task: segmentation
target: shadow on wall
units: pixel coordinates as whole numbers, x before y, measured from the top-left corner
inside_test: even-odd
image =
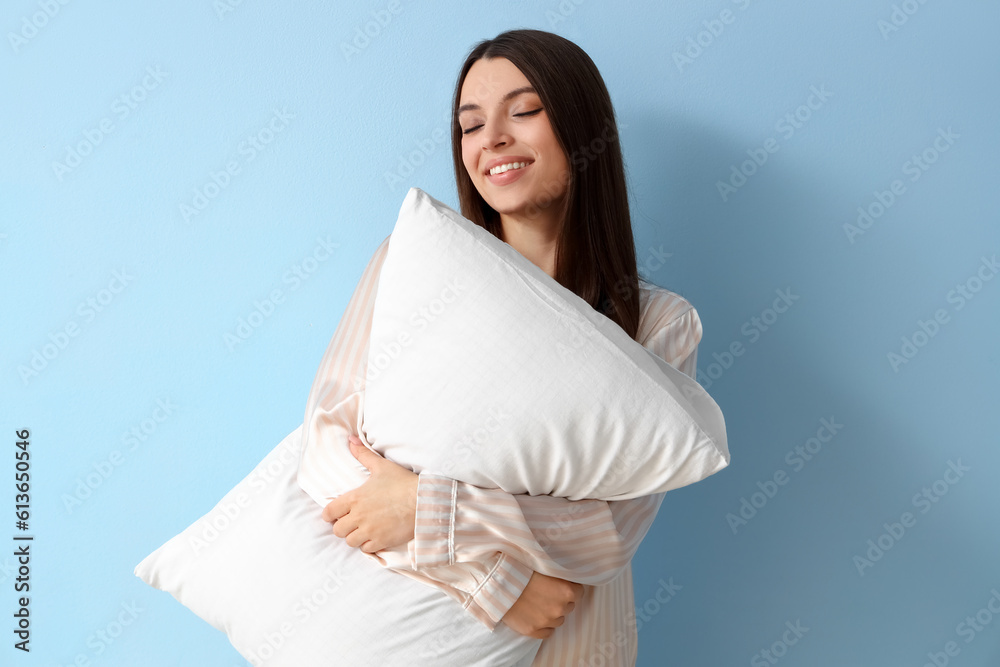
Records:
[[[940,563],[951,553],[982,553],[982,538],[947,520],[947,501],[914,503],[911,498],[943,476],[964,449],[931,442],[910,423],[889,419],[879,407],[895,397],[877,394],[886,369],[875,365],[850,388],[830,372],[859,350],[830,348],[830,321],[852,328],[848,297],[836,303],[798,303],[755,343],[740,330],[772,300],[774,288],[834,280],[850,271],[829,239],[842,228],[831,221],[844,206],[830,184],[837,182],[815,155],[776,151],[727,202],[723,201],[715,184],[760,141],[729,136],[682,117],[640,117],[623,130],[630,186],[646,194],[631,207],[640,261],[644,245],[663,246],[674,255],[650,279],[691,299],[702,318],[706,333],[699,347],[698,370],[721,364],[733,341],[742,341],[745,351],[715,378],[698,377],[724,410],[733,460],[729,468],[699,483],[667,494],[656,521],[633,562],[635,601],[641,625],[639,666],[658,664],[668,647],[676,664],[729,664],[750,659],[782,637],[789,624],[818,629],[798,649],[800,664],[842,664],[845,659],[875,664],[913,662],[935,647],[934,638],[955,624],[928,613],[926,632],[897,623],[901,609],[920,608],[929,595],[913,578],[948,588]],[[726,627],[726,642],[704,643],[705,627]],[[665,582],[678,585],[666,603],[656,602]],[[961,489],[965,476],[952,471],[948,484]],[[912,526],[900,525],[903,512],[912,514]]]

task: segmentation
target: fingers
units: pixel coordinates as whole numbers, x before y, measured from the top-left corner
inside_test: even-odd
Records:
[[[331,522],[344,516],[348,510],[348,506],[341,496],[332,500],[323,508],[322,517],[324,521]]]
[[[349,546],[356,548],[360,547],[369,541],[367,536],[362,535],[360,531],[354,530],[346,536],[345,541]]]
[[[554,632],[554,628],[548,627],[538,629],[528,632],[523,632],[519,631],[519,634],[530,637],[540,639],[546,639],[550,637]]]
[[[356,531],[359,524],[348,515],[339,519],[334,522],[332,531],[337,536],[343,538],[349,538],[352,533]],[[350,544],[350,539],[348,539],[348,544]]]
[[[373,553],[382,549],[381,544],[372,540],[370,535],[360,530],[359,522],[354,519],[350,514],[348,514],[333,521],[333,526],[332,530],[333,534],[344,539],[347,544],[352,547],[358,548],[367,553]]]

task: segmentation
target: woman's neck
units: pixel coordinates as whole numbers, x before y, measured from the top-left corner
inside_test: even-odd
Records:
[[[529,223],[501,214],[501,240],[507,243],[534,264],[554,278],[556,269],[555,260],[558,241],[558,230],[548,227],[539,225],[537,219]]]

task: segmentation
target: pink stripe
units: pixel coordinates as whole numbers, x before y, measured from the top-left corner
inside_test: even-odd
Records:
[[[583,599],[542,646],[532,665],[536,667],[586,666],[619,631],[629,639],[625,646],[614,645],[614,655],[600,664],[634,666],[637,636],[626,620],[634,607],[630,559],[654,520],[662,495],[623,501],[584,500],[575,502],[548,496],[509,495],[497,489],[484,489],[428,474],[419,484],[414,552],[423,562],[456,562],[449,570],[458,578],[457,588],[420,572],[402,571],[407,575],[441,588],[483,624],[491,629],[521,594],[533,571],[529,561],[552,571],[564,571],[571,580],[609,581],[595,586],[587,585]],[[307,400],[300,483],[315,489],[323,479],[336,479],[338,472],[329,451],[342,443],[330,441],[343,432],[329,426],[334,423],[353,430],[359,415],[331,409],[364,387],[370,329],[379,276],[389,243],[387,236],[376,250],[363,273],[321,361]],[[641,282],[641,311],[637,341],[691,377],[696,375],[697,349],[703,333],[698,313],[678,294]],[[498,563],[487,577],[486,563]]]

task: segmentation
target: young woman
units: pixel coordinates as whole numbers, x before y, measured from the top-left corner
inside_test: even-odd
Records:
[[[693,378],[702,327],[695,309],[682,297],[638,277],[621,151],[611,99],[595,64],[577,45],[552,33],[514,29],[477,44],[464,62],[455,91],[452,130],[454,166],[462,214],[498,237],[612,320],[639,343]],[[456,593],[454,580],[437,582],[491,629],[501,622],[523,635],[544,639],[532,665],[578,665],[602,655],[602,665],[634,665],[638,648],[630,560],[654,519],[664,494],[617,501],[508,494],[498,489],[483,489],[435,474],[411,472],[364,447],[352,435],[351,450],[372,475],[363,485],[336,498],[323,509],[323,517],[349,545],[370,553],[409,542],[415,570],[460,563],[470,568],[468,594]],[[321,365],[311,393],[306,418],[307,438],[322,438],[320,414],[331,385],[353,381],[356,392],[363,383],[372,308],[388,237],[375,252]]]

